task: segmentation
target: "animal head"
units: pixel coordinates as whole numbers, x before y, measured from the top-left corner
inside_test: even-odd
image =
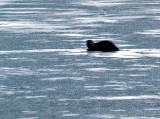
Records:
[[[87,40],[86,43],[87,47],[91,50],[94,50],[95,48],[95,43],[91,40]]]

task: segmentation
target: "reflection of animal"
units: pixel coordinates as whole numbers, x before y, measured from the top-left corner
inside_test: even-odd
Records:
[[[90,51],[101,51],[108,52],[115,51],[119,51],[119,50],[112,42],[108,41],[101,41],[97,43],[95,43],[91,40],[88,40],[87,42],[86,40],[86,44],[88,48],[87,50]]]

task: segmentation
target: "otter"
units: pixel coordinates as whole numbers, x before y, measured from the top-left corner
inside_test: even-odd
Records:
[[[86,44],[88,48],[87,50],[90,51],[101,51],[106,52],[119,51],[119,49],[110,41],[105,40],[107,41],[101,41],[97,43],[95,43],[91,40],[87,40],[89,41],[86,41]]]

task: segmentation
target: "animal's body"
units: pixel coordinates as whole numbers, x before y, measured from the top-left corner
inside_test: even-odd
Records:
[[[101,41],[97,43],[94,43],[92,40],[88,40],[87,42],[86,40],[86,44],[88,48],[87,50],[90,51],[101,51],[106,52],[119,51],[119,49],[110,41]]]

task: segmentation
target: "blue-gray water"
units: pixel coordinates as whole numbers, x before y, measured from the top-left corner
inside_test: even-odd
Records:
[[[156,119],[160,118],[160,29],[160,0],[0,0],[0,119]],[[115,43],[122,51],[109,53],[99,52],[87,52],[85,41],[91,39],[97,42],[103,40],[109,40]]]

